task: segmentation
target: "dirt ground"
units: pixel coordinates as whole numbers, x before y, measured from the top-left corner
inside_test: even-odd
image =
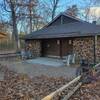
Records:
[[[17,62],[13,61],[14,62],[8,61],[0,61],[1,64],[6,65],[11,69],[12,69],[17,72],[19,73],[23,73],[27,74],[31,77],[45,75],[49,76],[53,77],[51,76],[56,77],[60,77],[61,76],[71,78],[75,77],[76,69],[78,67],[66,67],[68,66],[57,67],[49,66],[37,64],[33,64],[20,61]]]
[[[23,100],[39,100],[54,91],[61,87],[65,84],[69,82],[71,79],[71,78],[75,77],[75,72],[76,68],[71,67],[67,67],[61,66],[63,67],[46,66],[38,64],[32,64],[24,62],[4,61],[2,61],[0,62],[3,66],[0,69],[0,100],[16,100],[14,99]],[[32,98],[33,99],[28,99],[28,98]]]
[[[3,78],[2,71],[4,74],[4,79],[1,78],[0,83],[0,100],[16,100],[14,99],[23,100],[39,100],[54,91],[61,87],[65,84],[69,82],[73,76],[74,77],[75,77],[75,73],[76,67],[68,67],[64,66],[60,67],[47,66],[36,64],[31,64],[24,62],[12,62],[2,61],[1,63],[4,65],[8,65],[6,66],[2,66],[1,64],[0,71],[0,77],[2,76]],[[90,84],[82,85],[82,87],[74,94],[70,100],[99,100],[100,96],[100,78],[96,79],[99,81],[95,82],[94,82]],[[54,100],[58,100],[60,99],[56,99]],[[13,70],[10,70],[11,69]],[[29,77],[30,76],[32,77]],[[62,76],[64,77],[61,77]]]

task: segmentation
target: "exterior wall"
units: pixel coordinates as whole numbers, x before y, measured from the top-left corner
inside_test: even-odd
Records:
[[[30,40],[26,42],[29,44],[31,44],[31,51],[33,55],[33,57],[37,57],[41,56],[41,41],[39,40]]]
[[[77,55],[77,59],[78,61],[82,58],[88,59],[89,61],[93,63],[94,59],[94,43],[93,39],[94,41],[93,37],[86,37],[82,38],[74,38],[73,41],[73,52]],[[27,41],[29,45],[30,43],[32,46],[31,51],[33,52],[33,56],[38,57],[42,55],[41,52],[42,51],[41,48],[42,50],[41,45],[41,41],[39,40],[31,40]],[[96,61],[99,62],[100,62],[100,37],[97,37],[96,48]]]
[[[94,57],[94,50],[93,45],[94,47],[93,37],[85,37],[83,38],[75,38],[73,41],[73,51],[77,56],[77,60],[80,60],[82,58],[89,59],[87,60],[93,63]]]
[[[96,52],[96,58],[97,62],[100,62],[100,36],[97,37],[97,41]]]

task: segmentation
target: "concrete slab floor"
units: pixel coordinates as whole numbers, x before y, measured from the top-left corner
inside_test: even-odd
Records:
[[[33,64],[38,64],[50,66],[57,67],[64,66],[64,64],[62,60],[61,59],[57,59],[44,57],[41,57],[37,58],[25,61],[25,62]]]
[[[63,60],[51,58],[41,57],[40,57],[38,58],[33,59],[29,60],[21,61],[19,62],[5,61],[0,62],[1,63],[8,66],[9,68],[13,70],[18,72],[19,73],[23,73],[27,74],[31,77],[43,75],[51,76],[52,78],[52,76],[55,77],[62,77],[60,76],[66,77],[73,78],[71,77],[76,77],[76,69],[78,68],[73,66],[75,65],[71,66],[64,66],[63,62],[61,61]]]

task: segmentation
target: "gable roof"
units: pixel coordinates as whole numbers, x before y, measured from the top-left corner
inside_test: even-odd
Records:
[[[39,39],[54,38],[58,38],[67,37],[71,37],[86,36],[90,36],[99,35],[100,33],[100,26],[94,25],[96,24],[86,22],[78,19],[77,18],[73,18],[77,21],[65,24],[57,25],[53,26],[49,24],[51,23],[47,24],[51,26],[48,27],[44,27],[46,28],[41,29],[30,34],[25,36],[25,39]],[[60,16],[62,15],[59,15],[55,20]],[[65,17],[71,17],[69,16],[65,15],[67,16]],[[52,23],[55,21],[51,22]]]
[[[68,15],[69,14],[63,13],[61,13],[58,15],[51,21],[46,25],[44,26],[47,27],[49,26],[53,23],[59,18],[63,16],[65,16],[67,18],[73,19],[73,20],[81,22],[79,21],[83,21],[82,22],[84,21],[76,17]]]

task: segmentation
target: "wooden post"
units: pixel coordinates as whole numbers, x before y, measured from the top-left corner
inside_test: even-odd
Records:
[[[96,54],[97,42],[97,36],[94,36],[94,66],[96,63]]]
[[[62,40],[60,40],[60,58],[62,58]]]
[[[62,60],[62,39],[60,39],[60,57]],[[63,23],[63,16],[61,16],[61,26]]]

